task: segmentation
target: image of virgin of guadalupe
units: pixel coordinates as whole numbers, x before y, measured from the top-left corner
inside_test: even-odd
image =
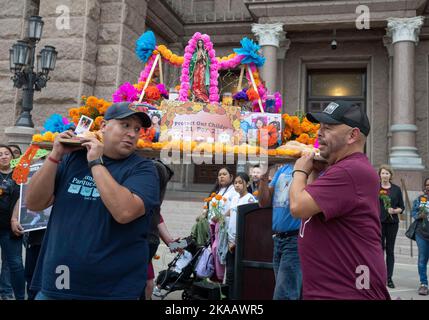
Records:
[[[191,89],[192,101],[208,103],[209,99],[210,71],[210,60],[206,49],[205,49],[203,40],[197,40],[197,46],[196,50],[193,54],[190,64],[189,71],[190,85]]]

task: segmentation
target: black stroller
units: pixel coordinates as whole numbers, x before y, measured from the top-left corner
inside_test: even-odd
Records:
[[[166,290],[165,294],[161,291],[157,291],[160,293],[157,296],[163,300],[169,293],[176,291],[183,290],[182,297],[183,300],[191,300],[190,289],[194,282],[199,280],[196,275],[194,270],[203,250],[210,244],[203,246],[197,246],[192,236],[186,238],[188,245],[184,250],[185,250],[192,255],[192,257],[185,267],[183,267],[180,272],[175,271],[177,262],[182,258],[183,259],[184,252],[179,252],[176,256],[168,265],[168,269],[161,271],[156,279],[155,284],[158,290]]]

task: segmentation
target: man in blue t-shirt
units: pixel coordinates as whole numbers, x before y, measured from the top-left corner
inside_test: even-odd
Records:
[[[270,184],[268,182],[268,170],[261,178],[259,184],[259,201],[260,207],[268,207],[272,206],[273,210],[272,222],[273,238],[274,243],[273,262],[276,283],[273,298],[275,300],[295,300],[300,299],[301,295],[302,279],[301,268],[298,253],[298,248],[297,237],[299,232],[300,220],[292,217],[289,205],[289,187],[292,179],[293,165],[288,163],[282,166],[275,174]]]
[[[39,211],[53,205],[49,222],[32,282],[32,289],[40,291],[35,299],[138,299],[145,284],[148,261],[148,243],[146,237],[148,232],[150,217],[154,208],[159,205],[159,183],[157,173],[151,161],[142,158],[135,153],[136,146],[141,128],[151,126],[149,115],[126,101],[112,105],[107,111],[101,126],[102,140],[95,137],[82,138],[83,151],[60,142],[57,138],[71,138],[75,135],[70,131],[59,134],[53,145],[52,152],[42,167],[31,179],[26,197],[26,205],[31,210]]]

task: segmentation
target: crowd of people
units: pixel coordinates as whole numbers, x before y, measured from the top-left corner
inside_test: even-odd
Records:
[[[83,138],[82,148],[60,143],[58,139],[73,138],[72,130],[59,134],[53,145],[52,151],[31,179],[24,200],[29,210],[40,211],[52,206],[48,229],[24,233],[18,219],[19,186],[13,181],[10,161],[22,154],[16,146],[0,145],[0,241],[2,264],[0,279],[0,299],[24,299],[26,282],[28,299],[44,300],[99,299],[150,299],[159,288],[154,285],[155,272],[151,263],[161,239],[168,245],[178,241],[169,233],[161,214],[161,204],[173,172],[161,162],[142,158],[135,153],[140,130],[152,126],[150,116],[125,102],[113,104],[107,111],[100,130],[103,135],[103,143],[94,137]],[[229,296],[233,299],[234,270],[237,241],[237,218],[240,206],[257,203],[262,207],[272,207],[273,268],[275,279],[273,300],[322,299],[391,299],[387,287],[393,288],[394,249],[399,223],[399,216],[405,208],[400,187],[392,183],[393,171],[389,166],[381,166],[377,173],[363,151],[371,127],[366,114],[360,107],[344,101],[331,102],[323,112],[307,114],[308,120],[322,124],[318,134],[320,153],[326,161],[315,161],[313,152],[304,152],[296,162],[270,168],[255,166],[248,173],[231,171],[227,167],[220,169],[213,189],[206,200],[206,213],[194,227],[192,233],[199,229],[198,243],[208,241],[213,257],[214,272],[210,281],[228,284]],[[416,239],[419,252],[418,271],[420,278],[419,294],[428,295],[427,265],[429,258],[429,224],[427,216],[429,207],[429,179],[425,179],[424,194],[413,201],[412,216],[417,220]],[[22,257],[22,244],[26,246],[25,269]]]

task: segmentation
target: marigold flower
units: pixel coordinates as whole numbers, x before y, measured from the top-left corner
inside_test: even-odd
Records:
[[[91,106],[96,107],[98,100],[96,97],[92,96],[91,96],[87,98],[86,102],[86,106]]]
[[[48,142],[52,142],[53,141],[53,137],[54,137],[52,132],[48,131],[44,133],[43,136],[43,140]]]
[[[102,120],[103,122],[104,117],[102,116],[98,116],[94,121],[95,127],[99,128],[101,125]]]
[[[155,86],[148,86],[146,89],[145,94],[146,98],[153,100],[159,100],[161,96],[159,89]]]
[[[34,134],[32,138],[32,141],[35,142],[43,142],[44,140],[43,141],[43,136],[40,134]]]
[[[222,195],[218,194],[219,195],[216,195],[215,199],[219,201],[222,200]]]
[[[309,138],[308,134],[304,133],[303,133],[295,140],[301,143],[306,144],[308,143]]]
[[[247,90],[246,93],[248,97],[248,98],[250,101],[254,101],[259,99],[259,93],[254,90],[255,89],[251,88]]]

